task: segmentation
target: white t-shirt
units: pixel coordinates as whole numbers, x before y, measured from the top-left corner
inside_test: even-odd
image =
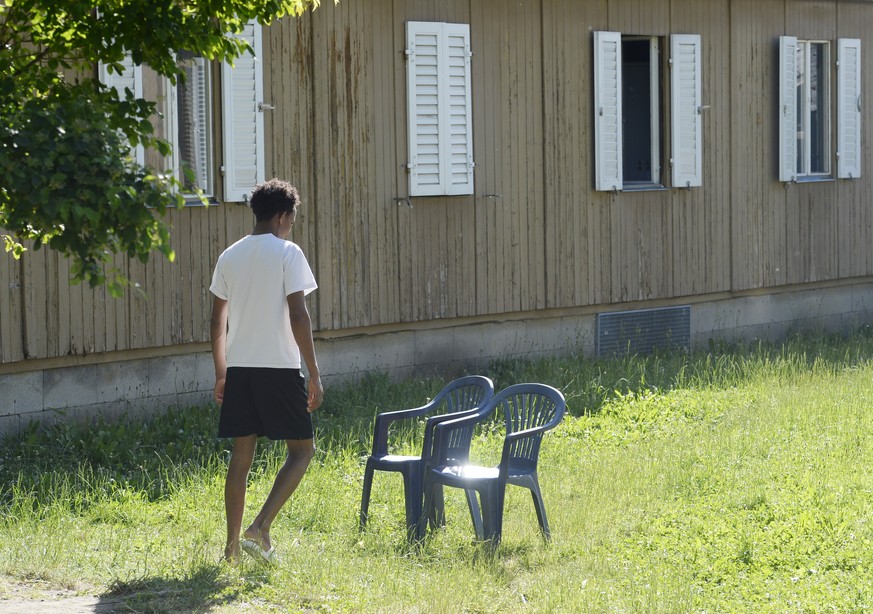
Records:
[[[210,290],[215,296],[228,301],[228,327],[226,349],[228,367],[301,368],[301,357],[291,329],[287,296],[302,290],[305,295],[318,288],[313,273],[300,247],[269,233],[246,236],[229,247],[220,255],[214,271]]]

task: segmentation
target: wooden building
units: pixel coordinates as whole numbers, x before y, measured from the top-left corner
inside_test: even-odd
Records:
[[[597,350],[599,316],[682,306],[692,345],[713,337],[779,336],[794,326],[845,330],[873,320],[873,121],[868,120],[873,79],[873,2],[855,0],[344,0],[300,17],[245,31],[259,56],[240,60],[233,70],[192,57],[187,85],[178,92],[139,67],[120,77],[94,74],[137,89],[168,106],[159,130],[176,144],[177,160],[164,161],[136,152],[152,165],[189,163],[214,205],[186,207],[169,215],[178,259],[172,265],[156,256],[149,264],[118,262],[142,290],[119,299],[69,283],[68,262],[45,250],[0,261],[0,430],[10,431],[57,408],[89,415],[102,410],[208,399],[213,377],[208,351],[209,276],[219,253],[253,225],[243,201],[255,182],[275,175],[296,183],[304,201],[292,238],[307,254],[320,286],[309,300],[323,370],[344,378],[373,368],[403,374],[438,365],[469,366],[501,356]]]

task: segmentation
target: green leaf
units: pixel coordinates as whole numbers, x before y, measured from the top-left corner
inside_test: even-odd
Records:
[[[24,252],[28,250],[21,244],[8,235],[2,235],[3,240],[6,253],[11,252],[14,259],[19,260]]]

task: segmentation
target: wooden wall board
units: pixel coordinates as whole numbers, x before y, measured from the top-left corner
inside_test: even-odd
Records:
[[[848,181],[839,181],[837,188],[837,234],[839,238],[837,275],[842,278],[869,275],[873,270],[873,210],[870,204],[870,195],[873,191],[873,172],[868,171],[873,153],[873,121],[869,112],[870,102],[873,98],[873,40],[868,37],[870,27],[866,22],[870,6],[860,2],[836,2],[836,38],[857,38],[862,40],[861,48],[862,160],[865,170],[861,178]]]
[[[786,224],[786,188],[777,181],[777,83],[778,67],[777,40],[785,28],[782,0],[732,0],[730,29],[733,54],[731,61],[731,83],[736,86],[731,96],[730,123],[732,128],[730,140],[732,189],[731,210],[731,289],[738,290],[787,283]]]
[[[20,260],[16,260],[8,254],[4,253],[0,258],[0,313],[0,362],[14,362],[24,359],[24,350],[22,334],[21,291],[21,265]]]
[[[59,286],[58,282],[59,276],[59,261],[61,257],[57,252],[48,251],[46,257],[44,282],[46,291],[46,307],[45,332],[47,340],[47,350],[44,356],[59,356]],[[106,330],[107,340],[110,332]]]
[[[397,81],[399,61],[405,42],[402,36],[398,39],[398,30],[394,25],[392,5],[383,2],[373,7],[369,29],[380,34],[370,37],[372,52],[373,87],[367,89],[373,124],[373,155],[369,158],[369,173],[373,183],[374,233],[368,239],[368,246],[371,251],[371,270],[378,273],[378,283],[374,295],[379,308],[376,323],[396,322],[400,319],[402,301],[399,284],[398,227],[398,207],[403,205],[400,199],[404,193],[399,190],[398,183],[405,175],[405,160],[401,158],[397,143],[398,124],[405,113],[398,105],[397,92],[405,90],[405,79]]]
[[[144,292],[128,291],[129,299],[129,308],[127,334],[127,349],[138,349],[148,347],[146,336],[146,328],[145,323],[146,317],[148,292],[149,286],[147,285],[145,265],[136,260],[129,263],[129,278],[134,284],[138,284]],[[177,318],[181,319],[181,313],[183,297],[179,295],[174,303]]]
[[[475,172],[477,198],[476,236],[478,249],[475,261],[477,307],[479,312],[499,312],[502,308],[499,298],[499,289],[504,286],[505,275],[503,264],[506,259],[497,249],[502,249],[503,237],[502,220],[511,198],[503,169],[503,145],[501,133],[503,106],[494,102],[500,89],[502,56],[498,51],[501,46],[501,27],[495,13],[499,5],[492,3],[472,3],[471,34],[473,53],[472,75],[481,75],[481,80],[473,83],[474,120],[474,149],[477,166]]]
[[[631,35],[664,36],[670,34],[670,2],[653,2],[649,0],[608,0],[608,19],[607,30]]]
[[[92,329],[90,336],[89,353],[101,353],[106,352],[107,329],[106,324],[107,304],[109,297],[105,286],[99,286],[87,291],[90,298],[91,308],[90,316],[88,320]]]
[[[336,88],[336,35],[330,28],[326,11],[319,10],[311,16],[312,29],[313,73],[322,77],[313,80],[312,91],[312,113],[313,136],[322,152],[315,160],[312,197],[317,206],[315,255],[317,264],[316,277],[320,285],[318,293],[318,328],[323,329],[341,329],[344,308],[342,288],[347,281],[341,269],[340,252],[347,247],[341,243],[337,227],[341,222],[341,209],[332,187],[348,179],[342,174],[338,159],[339,153],[336,149],[336,125],[337,101],[333,99]]]
[[[675,191],[672,206],[672,229],[671,296],[685,296],[730,290],[730,213],[732,190],[729,143],[731,135],[731,95],[734,88],[730,80],[731,44],[729,29],[724,26],[730,19],[730,0],[713,0],[703,3],[692,0],[674,0],[671,4],[671,33],[700,34],[702,49],[701,65],[702,79],[701,104],[707,109],[702,112],[704,183],[699,189]]]
[[[522,204],[526,217],[522,217],[522,233],[527,235],[526,250],[522,255],[521,266],[527,269],[527,289],[528,301],[522,304],[522,310],[537,310],[546,308],[545,227],[546,211],[544,167],[542,163],[531,165],[524,152],[535,152],[540,162],[544,156],[543,103],[543,50],[542,1],[526,2],[515,18],[516,30],[526,43],[524,56],[518,58],[518,63],[523,66],[524,99],[521,106],[524,110],[520,115],[519,137],[517,153],[519,172],[527,179],[526,202]]]
[[[591,24],[605,20],[605,4],[569,2],[565,0],[543,0],[543,134],[545,259],[546,304],[551,307],[563,307],[591,301],[595,272],[591,264],[592,238],[589,234],[588,220],[592,207],[587,197],[590,187],[591,168],[589,118],[592,112],[590,87],[593,71],[591,59]],[[604,17],[597,19],[598,10]]]
[[[20,262],[22,271],[21,280],[21,289],[23,297],[24,320],[23,327],[24,349],[25,356],[30,357],[45,355],[47,351],[47,343],[45,322],[47,318],[45,274],[46,268],[46,249],[35,250],[31,248],[22,255]]]

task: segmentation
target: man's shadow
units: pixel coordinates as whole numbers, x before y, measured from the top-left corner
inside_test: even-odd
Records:
[[[258,573],[242,573],[236,578],[225,577],[222,572],[223,564],[205,564],[193,570],[186,578],[171,578],[155,576],[129,581],[116,580],[104,594],[100,595],[93,611],[97,614],[107,614],[119,612],[145,613],[160,612],[190,614],[230,605],[237,601],[242,593],[247,593],[270,580],[262,567]]]

